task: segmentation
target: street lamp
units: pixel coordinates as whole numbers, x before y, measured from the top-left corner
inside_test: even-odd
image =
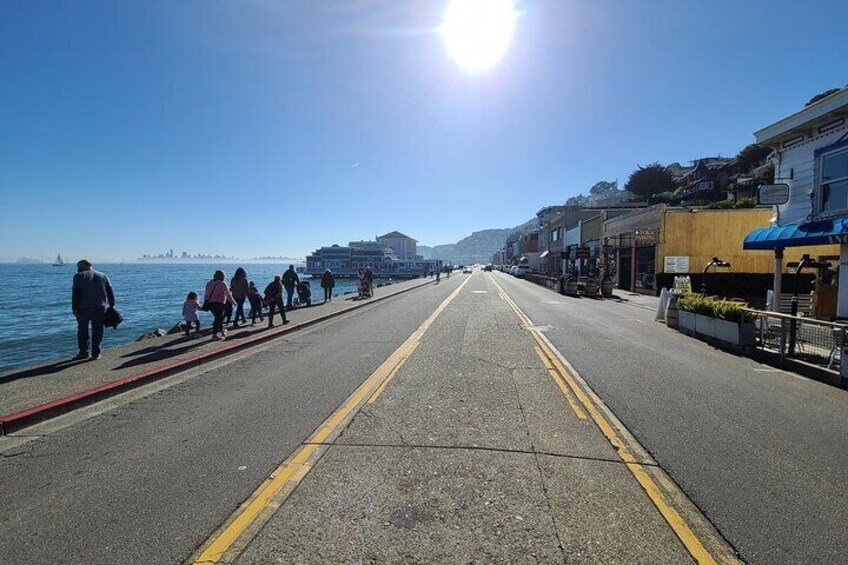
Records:
[[[730,268],[731,264],[728,262],[722,260],[717,257],[713,257],[709,263],[705,267],[703,271],[701,290],[701,293],[706,296],[707,294],[707,274],[710,268],[715,267]]]

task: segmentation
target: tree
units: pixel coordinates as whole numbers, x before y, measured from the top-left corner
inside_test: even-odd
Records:
[[[599,181],[592,186],[588,192],[592,195],[599,195],[606,194],[613,191],[617,190],[617,181],[607,182],[609,181]]]
[[[675,190],[676,185],[673,177],[667,168],[655,162],[646,166],[637,165],[637,170],[630,174],[629,178],[624,188],[628,191],[638,196],[648,199],[655,194],[666,192],[671,192]]]
[[[837,88],[832,88],[834,89],[829,89],[816,95],[809,100],[805,105],[805,107],[809,106],[828,96],[837,92],[841,89]]]

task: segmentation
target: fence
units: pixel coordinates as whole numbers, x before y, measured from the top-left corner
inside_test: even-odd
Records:
[[[787,357],[831,369],[838,368],[841,364],[842,352],[848,330],[848,325],[823,321],[801,316],[794,316],[772,312],[747,310],[754,315],[757,332],[757,348],[779,355],[781,363]]]
[[[560,277],[549,277],[549,276],[536,273],[527,273],[523,277],[529,281],[542,286],[559,291],[560,287]]]

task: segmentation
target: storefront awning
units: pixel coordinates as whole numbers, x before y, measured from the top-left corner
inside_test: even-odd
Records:
[[[848,218],[841,218],[833,220],[826,220],[800,224],[794,224],[757,229],[748,234],[744,241],[743,248],[747,250],[766,250],[779,248],[808,246],[848,242]]]
[[[548,256],[549,255],[549,251],[547,250],[543,252],[539,255],[540,260]]]

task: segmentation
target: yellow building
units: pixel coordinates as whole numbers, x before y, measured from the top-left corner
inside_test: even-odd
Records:
[[[712,259],[716,257],[730,264],[729,272],[764,275],[773,275],[775,266],[774,254],[768,251],[742,249],[745,236],[754,229],[769,226],[773,212],[771,206],[746,209],[713,209],[674,207],[659,205],[605,221],[603,233],[608,265],[619,288],[653,294],[658,293],[657,277],[663,274],[685,274],[700,275]],[[838,265],[839,245],[822,245],[795,250],[787,248],[784,262],[799,261],[803,252],[834,265]]]

